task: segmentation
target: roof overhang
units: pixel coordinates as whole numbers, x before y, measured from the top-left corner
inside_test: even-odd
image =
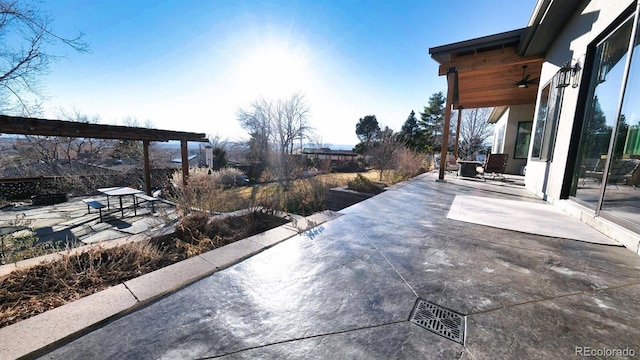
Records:
[[[450,68],[457,70],[458,81],[456,101],[453,102],[454,107],[473,108],[535,103],[538,87],[537,83],[533,83],[524,88],[519,88],[516,83],[523,78],[523,66],[526,66],[526,72],[531,79],[539,78],[543,61],[543,55],[523,56],[517,53],[517,48],[526,29],[519,29],[512,31],[432,48],[428,49],[433,59],[440,63],[439,75],[446,75]]]
[[[583,1],[579,0],[538,0],[527,27],[520,29],[431,48],[428,50],[431,57],[440,64],[439,75],[446,75],[449,71],[457,70],[458,82],[456,87],[457,93],[452,104],[458,108],[471,108],[531,104],[535,103],[539,84],[530,84],[525,88],[518,87],[516,83],[523,78],[523,65],[530,79],[539,79],[545,54],[563,27]]]
[[[109,125],[57,120],[52,120],[33,118],[17,117],[4,115],[0,115],[0,134],[38,135],[45,136],[53,136],[83,138],[156,141],[163,142],[174,140],[183,141],[208,142],[205,133],[197,133],[155,129],[135,127]]]
[[[523,35],[522,40],[518,47],[518,53],[524,56],[535,54],[542,54],[546,53],[558,34],[567,23],[580,5],[588,2],[581,0],[538,0],[527,25],[526,31]]]
[[[491,112],[488,118],[487,122],[490,123],[494,124],[494,123],[498,122],[508,108],[507,106],[500,106],[498,107],[494,107]]]

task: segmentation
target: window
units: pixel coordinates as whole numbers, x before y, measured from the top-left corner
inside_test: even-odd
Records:
[[[532,131],[533,121],[525,121],[523,122],[519,122],[517,130],[515,147],[514,156],[515,159],[526,159],[528,154],[531,136]]]
[[[640,77],[640,58],[636,52],[640,39],[632,40],[634,17],[629,16],[610,32],[592,46],[587,55],[592,61],[591,67],[584,70],[589,72],[588,93],[586,91],[585,112],[580,120],[582,127],[580,141],[573,173],[571,196],[599,214],[603,213],[632,224],[637,227],[640,223],[639,212],[640,204],[634,189],[640,182],[640,173],[634,170],[639,162],[638,132],[637,127],[640,123],[638,100],[640,92],[638,85]],[[629,59],[629,49],[633,49],[633,56]]]
[[[499,127],[495,134],[496,134],[497,137],[495,143],[495,149],[492,149],[492,153],[502,153],[503,151],[503,147],[505,135],[505,127],[504,125]]]
[[[563,88],[558,86],[560,75],[559,71],[544,88],[541,94],[533,142],[532,158],[547,161],[552,158],[555,141],[558,119],[559,119],[562,95]]]

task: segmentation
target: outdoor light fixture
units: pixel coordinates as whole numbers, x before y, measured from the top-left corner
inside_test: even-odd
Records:
[[[572,87],[575,88],[579,86],[579,83],[581,71],[581,66],[579,61],[576,61],[576,62],[572,68]]]
[[[575,88],[579,86],[579,78],[581,67],[579,62],[577,60],[573,66],[571,65],[571,61],[569,61],[560,68],[559,72],[559,76],[557,88],[566,87],[570,85]]]
[[[567,87],[571,83],[572,68],[571,66],[570,61],[566,63],[560,68],[558,75],[559,75],[558,81],[557,88]]]
[[[534,82],[529,80],[530,75],[527,75],[526,72],[527,65],[523,65],[522,67],[523,71],[523,75],[521,80],[515,83],[518,88],[528,88],[528,84]]]

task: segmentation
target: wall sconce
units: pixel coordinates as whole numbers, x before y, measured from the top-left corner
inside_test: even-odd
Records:
[[[569,86],[571,82],[572,68],[570,64],[570,62],[566,62],[560,69],[558,73],[559,76],[558,81],[557,88],[560,88]]]
[[[572,78],[571,82],[572,84],[572,88],[575,88],[579,86],[580,77],[582,68],[579,61],[576,61],[575,65],[572,68]]]
[[[579,81],[581,68],[580,64],[577,60],[576,62],[572,67],[570,62],[565,63],[560,69],[559,72],[559,76],[557,88],[568,87],[566,86],[572,85],[573,89],[579,86]]]

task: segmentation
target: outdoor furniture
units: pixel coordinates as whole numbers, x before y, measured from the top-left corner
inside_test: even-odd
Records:
[[[508,158],[508,154],[498,153],[489,154],[485,162],[482,166],[477,166],[476,170],[482,177],[485,182],[487,173],[491,174],[493,179],[499,178],[504,181],[504,174],[506,167]]]
[[[640,165],[640,160],[636,159],[618,159],[613,162],[606,182],[613,184],[618,188],[617,184],[621,183],[628,184],[633,177],[634,174]],[[585,178],[592,178],[596,181],[601,182],[604,174],[604,165],[606,158],[604,159],[600,159],[598,165],[602,164],[597,170],[589,171],[585,171]]]
[[[104,221],[103,220],[102,213],[102,209],[107,206],[102,203],[94,199],[84,199],[82,200],[86,205],[87,203],[88,214],[92,213],[91,212],[91,208],[98,209],[99,211],[100,222]]]
[[[143,193],[135,194],[135,198],[144,202],[150,202],[151,204],[152,210],[152,214],[155,213],[155,209],[154,204],[155,202],[160,200],[159,196],[161,192],[161,190],[157,190],[152,193],[152,196],[147,195]],[[138,201],[136,205],[136,206],[140,204],[140,201]]]
[[[459,160],[458,162],[459,166],[458,175],[462,177],[475,178],[477,175],[477,167],[483,164],[481,162],[473,161]]]
[[[458,171],[460,167],[454,154],[447,154],[445,165],[445,171],[450,172],[454,171]]]
[[[136,205],[135,195],[141,193],[143,191],[127,187],[111,187],[109,188],[101,188],[96,190],[107,196],[107,208],[110,209],[110,205],[109,198],[111,196],[118,196],[119,200],[120,209],[122,217],[124,217],[123,197],[127,196],[131,196],[134,202],[134,214],[137,215],[136,210],[135,203]]]

